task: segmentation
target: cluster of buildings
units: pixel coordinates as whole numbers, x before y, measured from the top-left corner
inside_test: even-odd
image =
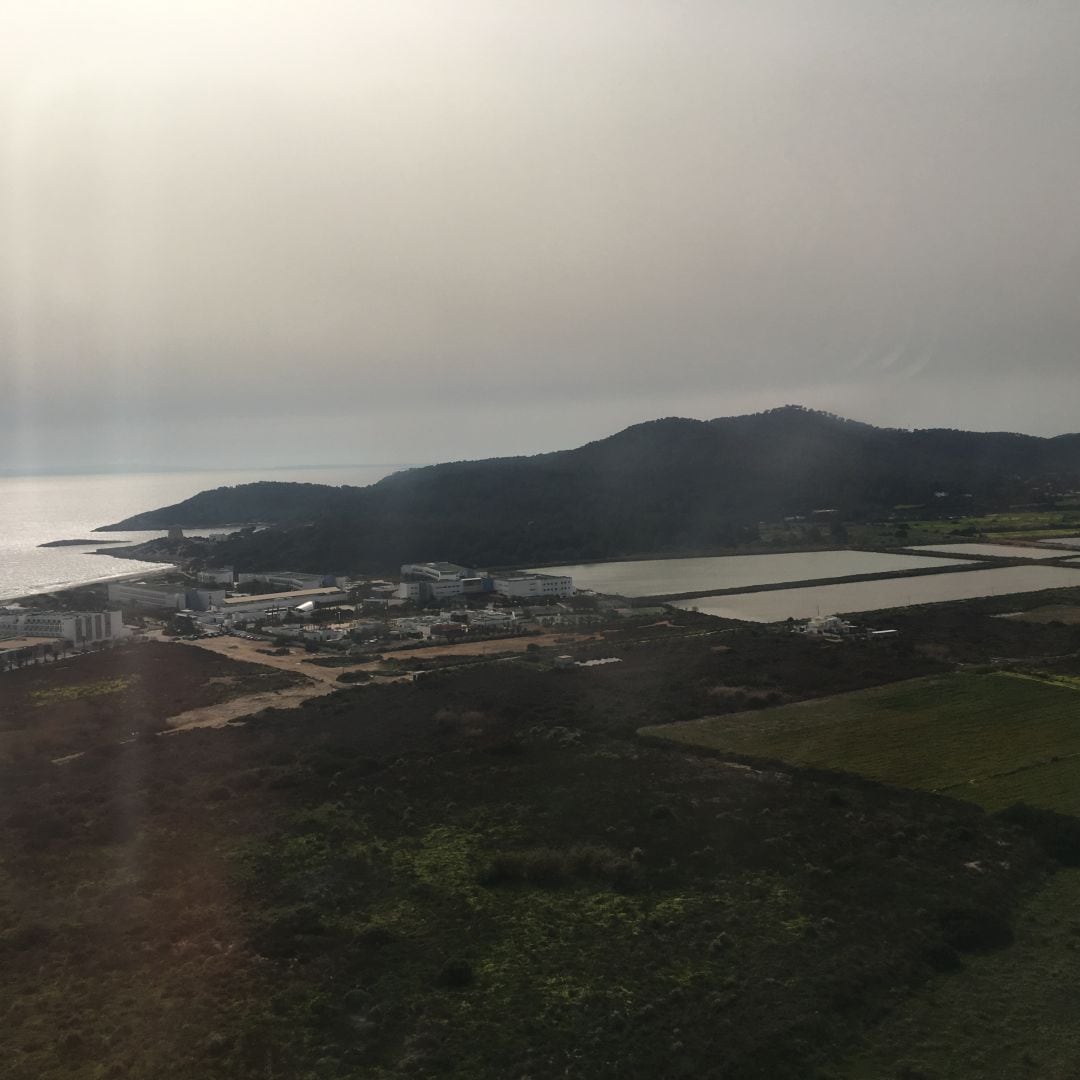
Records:
[[[498,573],[493,574],[474,570],[448,562],[405,563],[401,568],[401,581],[397,591],[399,598],[419,603],[486,594],[495,594],[514,599],[564,598],[574,595],[574,584],[570,576],[520,572]]]
[[[114,582],[107,585],[109,601],[126,607],[183,614],[205,628],[227,628],[235,622],[281,617],[296,610],[310,612],[318,605],[337,604],[347,599],[348,594],[335,576],[286,572],[242,573],[236,576],[231,567],[199,571],[197,578],[200,587],[188,588],[171,585],[156,585],[145,582]],[[235,593],[234,588],[254,583],[262,584],[275,591]]]
[[[374,581],[368,583],[371,595],[392,605],[503,597],[511,600],[540,601],[542,606],[510,610],[489,604],[481,608],[462,603],[462,610],[417,614],[372,624],[357,622],[332,625],[309,618],[320,607],[337,606],[349,599],[349,584],[333,575],[280,571],[236,574],[231,566],[200,570],[193,586],[144,581],[120,581],[107,583],[108,610],[97,612],[57,612],[14,608],[0,609],[0,666],[7,667],[71,648],[81,650],[130,637],[134,630],[123,625],[122,610],[183,615],[205,632],[228,630],[260,619],[276,622],[274,633],[284,637],[327,643],[365,634],[451,638],[464,632],[514,630],[522,626],[556,625],[573,617],[567,608],[548,603],[574,594],[571,577],[523,572],[489,573],[446,562],[403,564],[400,582]],[[251,592],[252,583],[266,588]]]

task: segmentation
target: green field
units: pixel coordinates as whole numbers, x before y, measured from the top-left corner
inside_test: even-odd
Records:
[[[1020,511],[968,517],[865,523],[848,523],[847,528],[849,542],[857,546],[886,546],[899,543],[906,545],[941,542],[945,540],[961,541],[1028,538],[1050,538],[1077,534],[1080,530],[1080,515],[1075,508],[1049,511]]]
[[[793,764],[853,772],[893,784],[946,793],[997,810],[1018,801],[1080,815],[1080,688],[1066,679],[1054,681],[1002,672],[986,674],[961,674],[919,679],[775,708],[642,729],[642,734],[744,755],[777,759]]]
[[[1060,871],[1028,904],[1018,920],[1015,944],[1006,950],[969,958],[962,971],[938,976],[871,1030],[863,1047],[841,1067],[827,1072],[838,1080],[878,1080],[895,1077],[923,1077],[929,1080],[1072,1080],[1080,1075],[1080,1036],[1073,989],[1080,978],[1080,871]]]

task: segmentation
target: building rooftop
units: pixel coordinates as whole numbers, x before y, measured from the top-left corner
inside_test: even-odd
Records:
[[[316,588],[255,595],[242,595],[224,598],[222,602],[224,606],[236,606],[253,603],[284,600],[295,600],[302,602],[307,599],[330,595],[342,595],[342,590],[335,586]]]
[[[421,567],[447,574],[465,573],[470,568],[449,562],[441,561],[426,561],[424,562],[416,562],[405,564],[405,566],[410,566]]]

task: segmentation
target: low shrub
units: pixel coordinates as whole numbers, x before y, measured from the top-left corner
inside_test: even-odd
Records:
[[[493,857],[480,873],[480,883],[486,886],[496,886],[506,884],[525,884],[543,888],[555,888],[585,879],[600,880],[615,888],[625,890],[634,888],[640,884],[642,873],[640,866],[629,857],[604,846],[594,845],[576,845],[568,849],[537,848],[514,852],[505,852]]]
[[[1080,819],[1019,802],[996,814],[1001,820],[1018,827],[1031,836],[1045,853],[1065,866],[1080,866]]]

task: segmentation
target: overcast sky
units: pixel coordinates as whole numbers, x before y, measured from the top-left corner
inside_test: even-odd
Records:
[[[246,464],[425,461],[564,448],[659,415],[722,416],[796,402],[879,423],[1056,433],[1080,430],[1080,12],[1076,0],[814,0],[657,0],[380,0],[0,0],[0,466],[117,463]]]

